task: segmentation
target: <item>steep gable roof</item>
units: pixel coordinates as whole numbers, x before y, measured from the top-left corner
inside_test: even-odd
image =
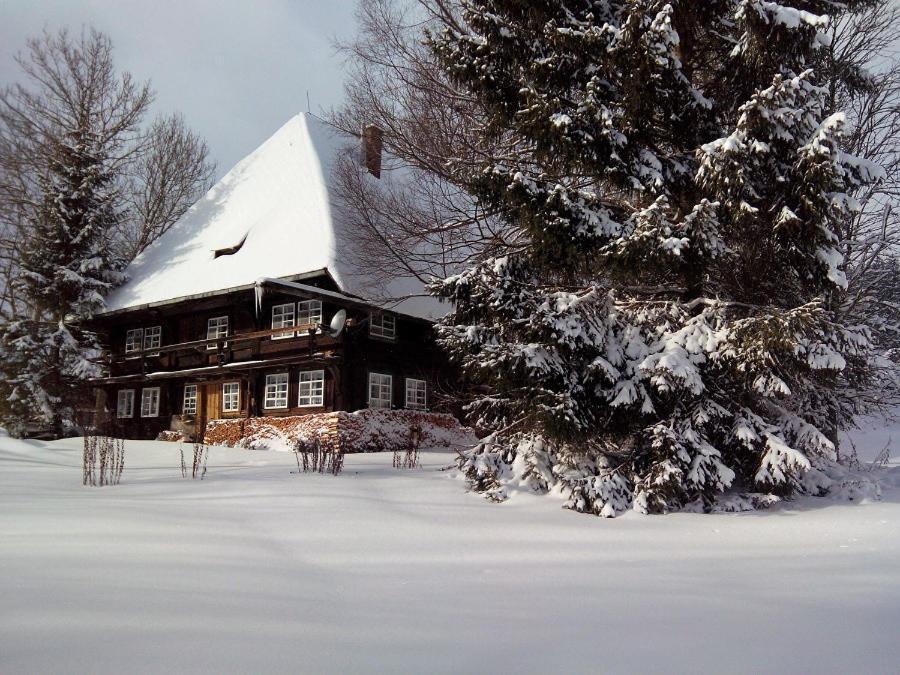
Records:
[[[262,145],[236,165],[167,232],[145,250],[126,268],[127,282],[107,297],[107,312],[112,312],[250,285],[260,278],[287,278],[327,270],[342,291],[366,298],[366,277],[348,268],[347,256],[340,251],[350,233],[344,232],[331,188],[333,167],[340,153],[354,151],[357,143],[308,113],[293,117]],[[406,300],[391,309],[422,318],[436,318],[447,310],[434,299],[418,297]],[[398,279],[393,290],[396,296],[421,294],[421,285],[410,279]]]

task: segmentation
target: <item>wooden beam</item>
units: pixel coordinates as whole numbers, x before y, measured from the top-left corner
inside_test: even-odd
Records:
[[[135,374],[93,379],[89,380],[92,385],[97,386],[135,382],[160,380],[196,376],[204,378],[215,377],[237,371],[263,369],[285,365],[300,365],[304,364],[319,365],[329,364],[339,360],[339,356],[334,352],[317,352],[312,355],[298,354],[271,359],[234,362],[221,365],[206,366],[175,371],[162,371],[145,374]]]

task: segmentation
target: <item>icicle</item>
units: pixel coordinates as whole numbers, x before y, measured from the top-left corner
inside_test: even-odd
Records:
[[[265,290],[264,285],[267,279],[261,278],[255,282],[255,305],[256,317],[259,318],[262,310],[262,303]]]

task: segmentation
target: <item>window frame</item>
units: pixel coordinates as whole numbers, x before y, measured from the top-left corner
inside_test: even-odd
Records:
[[[230,320],[228,315],[222,315],[220,316],[210,317],[207,321],[207,331],[206,340],[216,340],[229,335],[230,325]],[[224,320],[224,327],[225,331],[223,334],[219,332],[222,326],[218,323],[215,326],[215,334],[211,336],[211,332],[213,329],[213,322],[220,322],[220,321]],[[209,351],[217,349],[217,344],[207,344],[205,348]],[[227,340],[222,346],[227,346]]]
[[[294,328],[296,325],[296,304],[292,302],[290,303],[284,303],[272,306],[271,311],[271,320],[270,329],[283,328]],[[291,312],[290,317],[290,324],[284,323],[279,326],[275,326],[275,314],[276,310],[285,308],[289,307]],[[285,332],[271,335],[271,339],[274,340],[293,338],[297,332],[293,330]],[[283,316],[281,321],[284,321]]]
[[[196,416],[198,412],[199,396],[199,389],[197,384],[185,384],[182,399],[182,415],[191,415]],[[187,408],[189,397],[187,392],[192,389],[193,391],[193,410],[188,410]]]
[[[159,416],[161,393],[161,387],[146,387],[141,389],[141,418],[154,418]],[[148,398],[147,394],[152,394],[149,398],[149,410],[145,414],[145,404]],[[152,395],[155,391],[155,397]],[[155,402],[155,408],[152,406]]]
[[[315,370],[301,371],[298,378],[298,407],[308,408],[315,407],[323,407],[325,395],[325,371],[322,369]],[[309,393],[304,394],[304,387]],[[303,401],[304,398],[308,400],[305,404]],[[309,376],[305,381],[304,376]]]
[[[296,321],[295,325],[300,326],[318,326],[323,324],[323,305],[321,300],[316,299],[297,301],[296,314],[295,313]],[[305,315],[308,320],[302,323],[300,319],[301,315]],[[301,310],[301,306],[307,307]]]
[[[394,341],[397,335],[397,323],[395,314],[387,312],[370,312],[369,321],[369,336]],[[390,321],[391,325],[389,329],[385,327],[385,322],[386,318]]]
[[[142,351],[143,345],[143,340],[144,328],[137,328],[135,329],[130,329],[126,331],[125,346],[125,354],[134,354]],[[136,336],[136,341],[131,339]]]
[[[427,380],[407,377],[405,380],[405,406],[407,409],[427,411],[427,390],[428,392]],[[411,390],[415,397],[420,391],[422,395],[422,401],[421,405],[415,401],[411,402],[410,397]],[[410,389],[410,383],[415,385],[414,389]],[[421,384],[421,390],[417,387]]]
[[[368,377],[368,393],[367,400],[369,408],[382,409],[392,409],[393,405],[393,374],[381,373],[370,371]],[[379,397],[373,397],[373,386],[379,387]],[[388,382],[373,382],[373,378],[386,378]],[[380,398],[386,386],[388,394],[388,399]],[[373,405],[374,401],[381,402],[387,402],[387,405]]]
[[[221,407],[222,413],[239,413],[241,410],[241,381],[231,381],[229,382],[223,382],[222,387],[222,405]],[[228,397],[234,395],[226,392],[226,387],[229,387],[233,385],[237,387],[236,396],[237,405],[234,409],[226,406],[227,401],[229,400]]]
[[[117,393],[117,400],[116,415],[117,419],[130,419],[134,417],[134,409],[135,389],[120,389]],[[127,414],[122,414],[122,407],[123,394],[131,394],[125,397],[129,404]]]
[[[143,350],[146,351],[154,349],[160,349],[161,345],[162,325],[157,325],[143,328]],[[148,338],[152,338],[155,337],[156,345],[148,345]],[[147,356],[158,356],[159,352],[157,351],[152,353],[148,353]],[[154,331],[155,332],[151,335],[150,331]]]
[[[289,372],[281,372],[279,373],[271,373],[266,375],[263,402],[263,408],[266,410],[283,410],[288,408],[289,400]],[[283,401],[283,405],[270,405],[270,397],[269,389],[273,386],[276,388],[275,393],[271,400],[277,403],[279,400]],[[283,378],[283,383],[277,382],[273,385],[269,383],[271,378]],[[284,390],[283,399],[278,395],[278,388],[283,384]]]

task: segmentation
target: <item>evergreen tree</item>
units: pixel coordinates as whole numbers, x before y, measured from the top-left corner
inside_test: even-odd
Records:
[[[0,335],[0,363],[4,376],[0,393],[8,402],[4,421],[13,433],[22,434],[30,423],[51,429],[55,435],[61,435],[74,424],[73,403],[85,377],[99,371],[90,358],[100,354],[95,336],[78,325],[104,306],[103,295],[120,279],[119,264],[110,251],[110,232],[117,224],[114,178],[103,149],[89,129],[76,129],[65,135],[53,148],[47,174],[40,180],[42,197],[30,236],[21,248],[20,275],[16,283],[32,310],[31,319],[13,321],[3,326]]]
[[[834,383],[870,377],[871,352],[866,327],[843,325],[832,307],[846,285],[839,249],[841,228],[856,207],[852,191],[880,177],[880,168],[842,152],[845,116],[831,111],[816,68],[829,15],[866,5],[858,1],[670,0],[466,0],[459,21],[430,36],[430,46],[452,80],[482,105],[484,146],[508,149],[478,163],[459,161],[450,166],[451,179],[505,224],[509,245],[434,288],[455,303],[456,311],[439,329],[440,340],[474,382],[489,385],[490,393],[472,402],[471,414],[493,434],[460,461],[474,488],[502,500],[510,483],[563,491],[572,509],[609,516],[631,507],[643,512],[665,512],[697,503],[709,509],[726,489],[781,495],[826,490],[841,405]]]
[[[0,315],[0,423],[16,434],[31,428],[60,435],[73,423],[75,406],[90,402],[84,376],[95,371],[91,357],[98,355],[95,337],[82,330],[83,321],[103,306],[102,296],[119,278],[118,269],[169,228],[207,188],[214,168],[207,160],[207,145],[187,127],[179,115],[159,118],[146,128],[142,124],[154,96],[147,82],[139,82],[115,67],[111,39],[90,28],[73,37],[65,29],[26,40],[26,52],[15,56],[22,80],[0,89],[0,274],[5,280]]]

